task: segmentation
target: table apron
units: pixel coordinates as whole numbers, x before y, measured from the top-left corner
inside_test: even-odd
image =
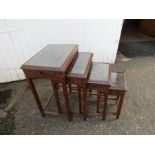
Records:
[[[109,86],[108,85],[104,85],[92,84],[88,84],[87,87],[88,89],[100,91],[102,93],[108,93],[109,90]]]
[[[24,72],[27,78],[31,78],[31,79],[35,78],[42,79],[51,79],[56,82],[61,82],[65,81],[65,74],[62,72],[53,72],[49,71],[35,70],[24,70]]]

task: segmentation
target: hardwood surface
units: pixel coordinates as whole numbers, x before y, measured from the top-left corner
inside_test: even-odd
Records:
[[[84,52],[79,52],[77,56],[76,61],[72,67],[70,71],[67,75],[68,78],[72,77],[72,78],[76,77],[74,78],[85,78],[85,79],[87,78],[90,66],[90,61],[91,63],[93,55],[92,53]]]
[[[118,72],[112,72],[111,75],[111,84],[109,89],[111,90],[115,90],[126,91],[127,90],[125,80],[124,73]]]
[[[50,70],[55,71],[53,70],[61,71],[65,71],[64,68],[64,67],[67,62],[67,61],[70,57],[72,53],[76,53],[77,51],[78,45],[74,44],[49,44],[25,63],[23,64],[21,68],[24,69],[45,70]]]
[[[90,84],[94,84],[92,83],[97,84],[110,85],[110,75],[111,71],[110,71],[111,69],[109,64],[102,63],[98,62],[93,62],[92,65],[92,69],[91,69],[89,77],[87,83]]]

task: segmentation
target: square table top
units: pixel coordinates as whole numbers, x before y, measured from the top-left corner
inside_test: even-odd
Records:
[[[71,56],[72,58],[74,57],[73,55],[77,53],[78,49],[78,45],[74,44],[49,44],[46,46],[40,51],[35,55],[28,60],[28,61],[23,64],[21,68],[24,69],[42,70],[59,71],[63,71],[65,66],[70,58]]]
[[[111,72],[111,68],[110,70],[111,65],[109,64],[107,64],[99,62],[94,62],[93,61],[92,66],[89,77],[87,83],[89,84],[93,84],[106,85],[110,85],[110,81],[111,75],[110,77]]]
[[[69,77],[71,77],[74,78],[72,77],[79,78],[84,78],[86,79],[88,75],[90,68],[92,60],[93,55],[92,53],[84,52],[79,52],[77,57],[76,60],[76,61],[70,71],[67,75],[67,77],[71,78]]]

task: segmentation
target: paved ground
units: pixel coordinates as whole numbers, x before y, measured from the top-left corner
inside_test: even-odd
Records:
[[[100,116],[91,116],[87,121],[83,121],[81,116],[75,116],[72,122],[68,122],[65,117],[48,117],[42,118],[39,113],[32,95],[30,89],[26,88],[26,82],[24,81],[11,83],[0,85],[0,88],[12,88],[14,92],[10,101],[10,107],[5,118],[0,119],[0,134],[155,134],[155,70],[155,57],[136,58],[129,60],[125,58],[122,55],[118,55],[117,61],[114,67],[114,70],[119,71],[125,71],[128,90],[124,102],[120,119],[116,120],[109,117],[106,121],[102,121]],[[37,85],[38,90],[41,95],[41,100],[45,101],[46,98],[50,93],[49,81],[37,80],[35,82]],[[74,109],[77,104],[76,101],[76,95],[75,93],[71,96]],[[89,106],[94,108],[95,104],[95,99],[92,97],[89,102]],[[110,109],[113,106],[109,105]]]

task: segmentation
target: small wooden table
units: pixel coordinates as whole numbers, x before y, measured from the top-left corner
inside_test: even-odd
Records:
[[[71,84],[75,84],[76,85],[78,89],[79,105],[79,110],[81,114],[83,109],[83,113],[84,119],[85,121],[87,117],[87,104],[86,97],[87,91],[87,87],[86,87],[88,75],[91,67],[93,54],[92,53],[80,52],[79,52],[77,56],[76,60],[69,70],[70,70],[68,74],[66,75],[67,77],[67,81],[71,86]],[[83,97],[81,97],[81,96],[81,91],[83,95]],[[83,108],[82,107],[83,105]]]
[[[60,83],[62,84],[63,92],[65,100],[65,103],[67,115],[69,122],[71,119],[71,111],[68,97],[68,93],[67,91],[65,73],[68,68],[68,67],[77,53],[78,51],[78,45],[74,44],[49,44],[34,56],[25,63],[23,64],[21,68],[22,68],[25,74],[27,80],[31,89],[39,109],[42,116],[44,116],[48,113],[46,110],[47,105],[43,108],[37,92],[34,85],[32,80],[33,78],[50,79],[52,84],[53,89],[56,102],[58,110],[58,114],[62,112],[62,110],[57,90],[56,86],[59,82]]]
[[[106,117],[107,109],[108,96],[108,92],[111,80],[111,66],[110,64],[106,64],[97,62],[93,62],[95,63],[92,63],[92,69],[91,69],[89,77],[87,83],[87,88],[91,90],[97,90],[97,111],[95,112],[100,113],[100,100],[101,92],[104,96],[104,104],[103,115],[103,119],[107,118]]]
[[[115,105],[117,105],[117,109],[116,112],[114,112],[110,113],[116,115],[117,120],[118,119],[120,115],[123,102],[125,94],[127,90],[125,79],[124,73],[122,72],[112,72],[111,75],[111,84],[109,88],[109,95],[114,96],[116,96],[116,100],[115,98],[117,104]]]

